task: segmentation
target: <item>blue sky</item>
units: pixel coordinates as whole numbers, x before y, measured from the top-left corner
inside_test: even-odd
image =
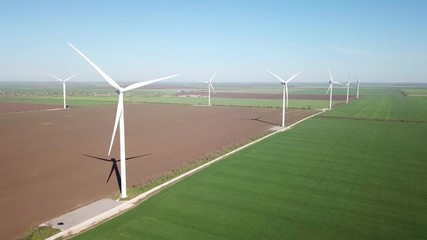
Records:
[[[285,79],[303,69],[299,82],[315,82],[328,81],[327,67],[331,68],[334,78],[339,81],[346,81],[348,73],[366,82],[388,81],[393,82],[427,82],[427,1],[320,1],[231,1],[199,1],[78,1],[41,1],[0,1],[0,80],[25,80],[50,81],[48,73],[64,78],[76,72],[80,73],[74,81],[102,81],[101,77],[75,52],[67,45],[68,41],[74,44],[117,82],[135,82],[180,73],[176,81],[195,81],[207,79],[217,71],[216,81],[240,81],[263,82],[276,81],[266,72],[267,68]]]

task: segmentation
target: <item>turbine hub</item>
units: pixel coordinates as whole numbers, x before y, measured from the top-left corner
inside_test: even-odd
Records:
[[[116,92],[118,94],[120,94],[120,89],[116,89],[115,93]]]

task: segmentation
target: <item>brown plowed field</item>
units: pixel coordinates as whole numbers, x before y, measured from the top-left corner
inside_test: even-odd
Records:
[[[22,112],[25,112],[43,110],[54,109],[63,108],[63,106],[56,105],[38,104],[28,104],[14,103],[0,102],[0,113]]]
[[[243,93],[223,92],[218,92],[215,94],[211,93],[213,97],[224,98],[236,98],[257,99],[282,99],[284,95],[280,94],[260,93]],[[329,100],[329,95],[320,95],[308,94],[306,95],[302,94],[290,94],[289,99],[312,100]],[[205,91],[190,91],[192,92],[178,93],[176,95],[195,95],[206,96],[209,94]],[[333,95],[333,100],[346,100],[346,95]],[[349,99],[355,98],[356,97],[350,94]]]
[[[0,239],[10,239],[17,236],[32,225],[36,225],[83,205],[87,204],[118,191],[118,185],[114,174],[108,183],[106,182],[113,163],[85,156],[89,155],[101,158],[107,158],[107,152],[111,136],[116,106],[100,106],[98,107],[74,108],[58,111],[45,111],[11,114],[0,114],[0,162]],[[281,110],[268,108],[199,107],[195,106],[151,104],[126,104],[125,111],[127,157],[146,155],[127,161],[128,177],[128,186],[148,181],[172,170],[183,166],[209,153],[263,133],[281,121]],[[315,113],[307,110],[290,110],[287,115],[288,124],[296,121]],[[118,137],[111,156],[118,158]]]

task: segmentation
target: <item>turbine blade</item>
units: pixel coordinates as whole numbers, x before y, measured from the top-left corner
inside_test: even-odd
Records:
[[[332,86],[333,85],[330,85],[325,94],[325,95],[328,94],[328,93],[330,90]]]
[[[301,71],[299,72],[287,80],[286,83],[290,82],[292,80],[296,77],[301,73],[303,72]]]
[[[334,84],[343,85],[345,84],[341,84],[343,83],[333,81]]]
[[[282,82],[280,83],[285,83],[285,81],[278,76],[272,72],[268,70],[266,71],[268,72],[274,76]]]
[[[163,80],[178,76],[181,74],[176,74],[174,75],[173,75],[165,77],[152,80],[145,81],[137,83],[132,84],[122,90],[125,91],[123,92],[131,90],[144,86],[157,82]]]
[[[215,90],[211,82],[210,81],[209,86],[210,86],[214,93],[215,94],[216,94]]]
[[[334,82],[333,81],[333,80],[331,72],[329,66],[328,69],[329,74],[330,78],[330,81]]]
[[[112,79],[102,70],[96,65],[88,58],[79,50],[70,43],[68,41],[68,44],[88,62],[103,78],[112,86],[117,89],[121,89],[121,87]]]
[[[64,80],[61,79],[57,77],[50,74],[47,75],[59,81],[63,82]]]
[[[117,126],[119,125],[119,121],[122,113],[122,108],[123,104],[121,99],[119,96],[119,100],[117,108],[116,116],[113,130],[112,137],[109,149],[108,156],[110,156],[110,155],[114,141],[116,132],[117,130]]]
[[[216,74],[216,71],[212,76],[209,81],[209,83],[211,83]]]
[[[72,78],[76,76],[77,75],[79,74],[77,73],[75,73],[75,74],[65,79],[64,82],[67,81]]]

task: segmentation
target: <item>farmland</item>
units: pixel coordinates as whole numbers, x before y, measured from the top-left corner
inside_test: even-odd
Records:
[[[363,91],[364,97],[356,101],[352,102],[344,107],[340,107],[333,111],[328,112],[323,116],[336,117],[348,117],[360,119],[382,120],[395,121],[416,121],[427,122],[427,108],[425,107],[427,103],[427,98],[419,97],[409,97],[402,95],[399,89],[392,88],[390,89],[367,89]]]
[[[423,239],[427,238],[427,189],[427,177],[425,173],[427,169],[425,139],[427,128],[425,109],[426,100],[419,100],[401,95],[397,89],[374,89],[362,92],[364,97],[347,105],[342,105],[325,115],[308,120],[289,131],[277,134],[210,167],[157,194],[134,209],[79,236],[75,239],[113,238],[128,239],[140,238],[149,239]]]
[[[2,192],[0,196],[0,223],[0,239],[10,239],[20,234],[32,225],[36,225],[104,197],[109,197],[118,192],[118,179],[113,176],[108,180],[108,174],[112,168],[111,158],[118,158],[117,141],[110,157],[107,153],[116,108],[113,104],[104,106],[78,107],[57,111],[37,111],[0,114],[1,146],[0,157],[2,164],[0,171],[0,188]],[[137,104],[127,103],[125,107],[127,114],[127,155],[133,158],[128,164],[128,186],[143,187],[153,180],[170,174],[174,170],[189,166],[197,161],[204,161],[217,152],[226,151],[250,139],[267,133],[271,127],[276,126],[280,123],[280,110],[272,108],[201,107],[185,105],[159,104]],[[290,123],[313,114],[314,110],[289,110],[288,119]]]
[[[281,107],[282,102],[281,89],[281,85],[262,85],[256,84],[252,85],[238,84],[217,84],[216,89],[218,96],[213,93],[212,98],[213,105],[222,106],[267,107]],[[206,105],[208,100],[206,96],[207,92],[203,84],[182,83],[173,85],[161,85],[145,89],[134,91],[125,95],[124,102],[140,103],[184,104],[187,105]],[[62,102],[62,87],[54,82],[52,83],[25,84],[27,83],[15,84],[12,83],[0,85],[1,89],[0,94],[0,102],[9,102],[39,104],[49,104],[61,106]],[[115,93],[101,84],[93,83],[74,83],[70,82],[67,88],[67,105],[72,107],[93,106],[99,105],[114,104],[116,100]],[[317,86],[313,88],[302,88],[290,89],[290,108],[321,109],[329,105],[328,96],[324,95],[326,88]],[[335,103],[342,103],[344,99],[342,97],[345,93],[343,89],[336,89]],[[274,97],[264,98],[265,94],[273,94]],[[240,94],[239,96],[229,97],[227,96],[234,93]],[[227,94],[221,97],[221,93]],[[256,94],[246,96],[244,94]]]

